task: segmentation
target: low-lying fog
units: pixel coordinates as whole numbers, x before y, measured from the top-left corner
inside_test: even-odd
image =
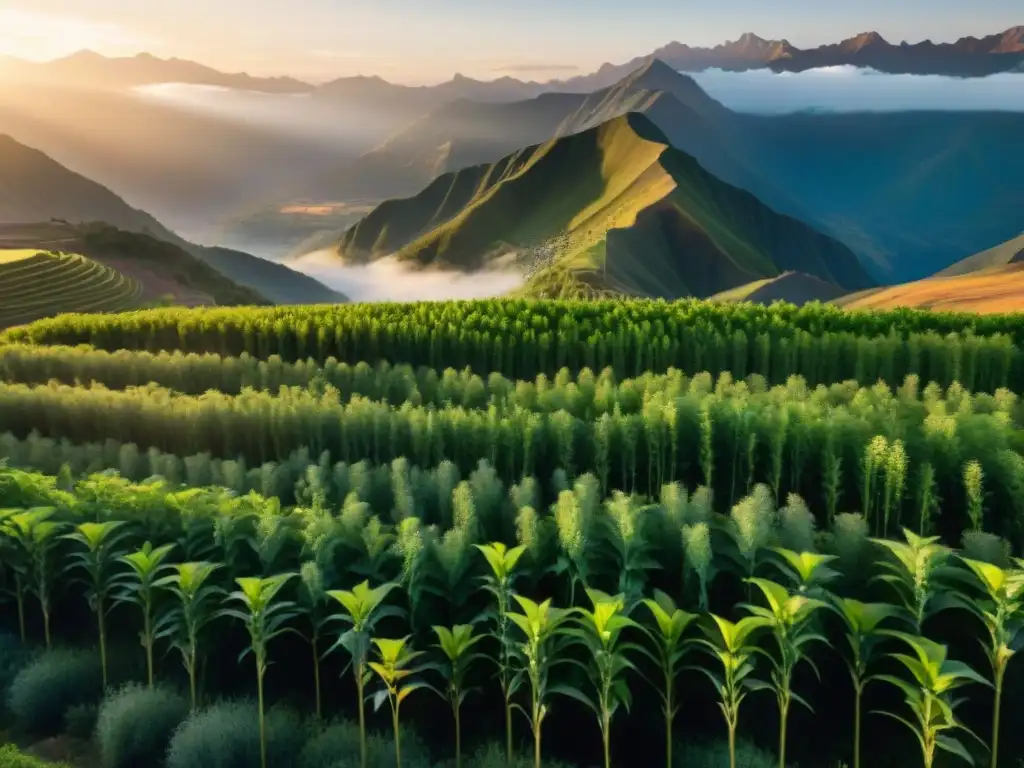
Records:
[[[390,256],[366,265],[339,265],[337,256],[329,251],[317,251],[290,262],[289,266],[319,280],[329,287],[340,291],[356,302],[381,301],[405,301],[488,298],[505,294],[522,285],[523,279],[520,274],[510,271],[483,271],[472,273],[452,271],[418,271],[409,269]]]
[[[733,110],[760,114],[782,114],[800,111],[846,112],[869,111],[889,112],[921,110],[1024,111],[1024,73],[1008,73],[979,78],[961,78],[933,75],[893,75],[847,65],[809,70],[797,73],[776,73],[766,69],[743,72],[729,72],[715,69],[691,74],[697,83],[713,97]]]

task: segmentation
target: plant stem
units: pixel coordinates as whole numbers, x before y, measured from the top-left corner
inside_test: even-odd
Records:
[[[264,675],[261,663],[261,655],[257,657],[257,676],[258,698],[258,708],[261,768],[266,768],[267,764],[266,733],[265,728],[263,679]]]
[[[512,721],[512,709],[506,692],[505,709],[506,748],[506,756],[507,762],[511,764],[512,760],[513,750]]]
[[[104,607],[102,598],[97,598],[97,616],[99,640],[99,646],[101,661],[102,678],[104,690],[108,684],[108,668],[106,646],[106,638],[104,614]]]
[[[780,703],[779,743],[779,768],[786,768],[786,745],[788,713],[788,702]]]
[[[367,764],[367,751],[366,730],[364,700],[363,665],[359,664],[354,668],[356,676],[356,682],[358,701],[358,713],[360,736],[360,764],[361,768],[366,768]]]
[[[728,736],[729,740],[729,752],[730,768],[736,768],[736,727],[731,723],[729,725],[729,732]]]
[[[671,697],[669,697],[665,710],[666,751],[666,768],[672,768],[672,730],[673,720],[671,706]]]
[[[1006,668],[1004,664],[1000,664],[995,671],[995,695],[993,713],[993,728],[991,744],[991,768],[998,768],[999,742],[999,737],[1001,713],[1001,701],[1003,685],[1003,680]]]
[[[461,752],[461,727],[460,708],[456,702],[453,707],[454,712],[456,757],[456,768],[461,768],[462,763]]]
[[[315,708],[317,720],[322,720],[321,681],[318,647],[318,639],[315,635],[312,640],[312,650],[314,674],[315,700]]]
[[[610,768],[611,763],[610,758],[610,716],[606,708],[602,715],[602,739],[604,755],[604,768]]]
[[[190,646],[189,655],[189,663],[188,668],[190,683],[191,708],[194,712],[197,708],[197,695],[196,672],[196,652],[194,643]]]
[[[20,637],[22,645],[27,644],[27,638],[25,614],[24,601],[24,595],[20,575],[15,574],[15,588],[18,614]]]
[[[862,697],[862,687],[858,684],[855,690],[854,738],[853,757],[853,768],[860,768],[861,736],[861,721],[862,715],[861,711],[862,705],[861,701]]]
[[[144,613],[144,639],[146,655],[147,671],[148,688],[152,689],[154,685],[153,637],[152,636],[151,615],[148,606]]]
[[[401,768],[401,750],[399,724],[399,713],[398,706],[392,701],[392,715],[394,735],[396,760],[396,768]]]
[[[48,599],[43,599],[41,602],[44,624],[44,631],[45,645],[48,651],[52,646],[51,642],[50,621],[50,614],[48,602]]]

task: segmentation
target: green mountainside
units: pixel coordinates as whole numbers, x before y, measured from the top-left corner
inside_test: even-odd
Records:
[[[518,149],[593,127],[621,114],[640,111],[652,120],[672,145],[693,156],[703,168],[729,184],[743,188],[776,211],[801,220],[848,245],[877,278],[895,282],[930,275],[962,257],[1020,232],[1019,212],[1024,206],[1024,153],[1019,150],[1019,137],[1024,135],[1024,115],[1016,113],[940,112],[745,114],[732,112],[707,95],[693,79],[656,60],[649,60],[618,83],[590,94],[554,93],[514,104],[454,103],[434,110],[334,177],[345,182],[332,189],[356,197],[402,197],[415,194],[437,176],[476,164],[492,163]]]
[[[518,151],[490,165],[475,166],[440,177],[415,197],[385,202],[344,234],[338,251],[346,261],[359,262],[392,254],[419,267],[439,267],[475,270],[511,254],[532,272],[526,292],[542,296],[614,293],[675,297],[707,295],[788,270],[800,270],[853,290],[874,284],[849,249],[794,219],[777,214],[748,193],[714,178],[690,156],[671,147],[663,133],[645,116],[633,112],[579,133]]]
[[[220,280],[209,295],[247,296],[258,303],[268,300],[274,303],[329,303],[345,301],[345,297],[306,275],[242,252],[194,245],[179,237],[146,212],[134,208],[110,190],[68,169],[41,152],[21,144],[8,136],[0,135],[0,226],[53,222],[75,226],[81,224],[107,226],[124,232],[148,236],[133,243],[141,248],[136,251],[121,248],[119,258],[146,258],[155,251],[174,252],[178,263],[186,256],[198,261]],[[234,286],[234,294],[224,286]],[[121,245],[128,241],[121,237]]]

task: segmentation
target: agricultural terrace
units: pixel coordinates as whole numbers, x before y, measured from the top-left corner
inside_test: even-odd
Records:
[[[172,723],[147,729],[149,756],[166,754],[167,768],[186,768],[230,748],[250,757],[229,766],[443,765],[670,765],[929,766],[968,758],[998,768],[1024,749],[1015,700],[1024,690],[1013,652],[1020,640],[1024,530],[1020,318],[911,312],[847,313],[831,308],[680,303],[488,301],[434,304],[140,312],[118,315],[65,315],[7,331],[0,348],[0,543],[11,599],[0,617],[21,644],[78,646],[74,668],[106,712],[132,732],[150,711],[179,712]],[[29,671],[12,687],[15,721],[46,736],[63,727],[31,706]],[[100,728],[104,756],[120,742]],[[111,692],[128,678],[142,687]]]

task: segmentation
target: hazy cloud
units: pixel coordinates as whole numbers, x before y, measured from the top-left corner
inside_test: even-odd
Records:
[[[519,287],[524,282],[520,275],[510,272],[484,272],[467,273],[452,271],[411,271],[393,257],[386,257],[366,265],[352,266],[338,266],[337,256],[325,251],[319,251],[307,255],[288,265],[344,293],[356,302],[383,301],[407,301],[487,298],[503,295]]]
[[[108,55],[130,55],[158,46],[158,41],[135,30],[110,22],[93,20],[73,15],[45,13],[14,8],[0,8],[0,53],[31,60],[46,60],[66,56],[86,48],[101,51]]]
[[[1009,73],[980,78],[958,78],[934,75],[895,75],[847,66],[809,70],[798,73],[774,73],[768,69],[737,72],[709,70],[691,75],[711,96],[734,110],[747,112],[773,114],[813,110],[832,112],[936,110],[979,110],[1024,111],[1024,74]]]

